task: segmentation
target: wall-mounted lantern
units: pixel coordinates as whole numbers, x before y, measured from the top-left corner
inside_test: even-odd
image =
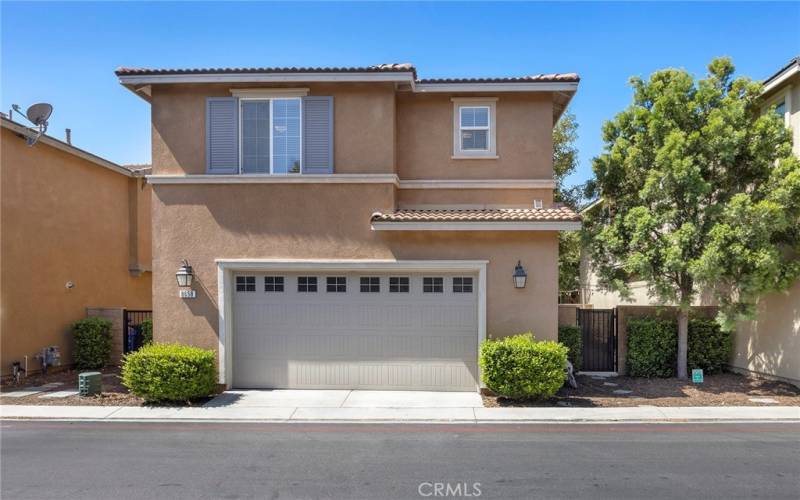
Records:
[[[193,272],[192,267],[188,264],[187,260],[183,260],[182,265],[176,273],[176,277],[177,281],[179,287],[191,287],[193,280]]]
[[[520,261],[519,260],[514,270],[513,277],[514,284],[515,288],[525,288],[527,278],[527,274]]]

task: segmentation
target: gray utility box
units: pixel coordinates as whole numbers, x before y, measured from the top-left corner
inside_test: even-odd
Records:
[[[100,372],[85,372],[79,374],[78,387],[80,396],[88,396],[99,395],[102,391],[102,376]]]

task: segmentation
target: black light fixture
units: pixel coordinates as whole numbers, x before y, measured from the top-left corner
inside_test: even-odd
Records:
[[[513,274],[513,277],[515,288],[523,288],[526,286],[527,274],[525,270],[521,264],[521,261],[518,261]]]
[[[191,287],[193,279],[193,272],[192,268],[184,258],[182,265],[176,273],[176,277],[177,281],[179,287]]]

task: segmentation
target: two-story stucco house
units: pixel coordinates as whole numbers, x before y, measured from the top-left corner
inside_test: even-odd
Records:
[[[481,339],[531,331],[540,339],[557,338],[557,231],[579,229],[579,216],[553,204],[552,128],[576,91],[579,79],[576,74],[549,74],[516,78],[420,79],[409,63],[354,68],[118,69],[119,82],[151,104],[152,114],[153,264],[155,340],[187,343],[219,351],[220,384],[241,388],[337,388],[475,390],[479,384],[477,357]],[[192,289],[178,287],[175,275],[184,260],[192,267]]]

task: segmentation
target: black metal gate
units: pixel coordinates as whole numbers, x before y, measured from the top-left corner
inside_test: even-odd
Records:
[[[581,371],[600,372],[617,372],[617,332],[616,311],[612,309],[576,309],[578,326],[581,331],[583,344],[582,349],[582,362]]]
[[[152,310],[126,310],[124,312],[123,337],[123,352],[126,353],[136,350],[141,347],[143,342],[142,331],[142,324],[145,320],[152,319]]]

